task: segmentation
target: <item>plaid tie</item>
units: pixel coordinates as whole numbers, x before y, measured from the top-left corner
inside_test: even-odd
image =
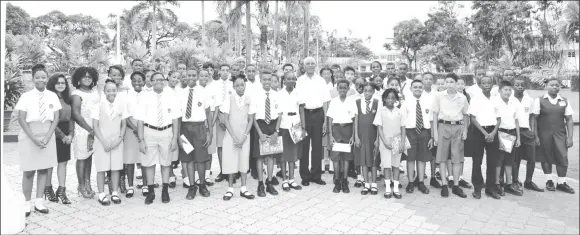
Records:
[[[109,116],[112,121],[114,118],[115,112],[114,107],[112,103],[110,103],[109,106]]]
[[[157,104],[158,122],[158,127],[162,127],[163,125],[163,112],[161,98],[162,97],[161,94],[157,94]]]
[[[186,111],[186,117],[187,119],[191,118],[192,106],[193,93],[193,89],[191,87],[190,89],[188,99]]]
[[[44,122],[46,119],[46,109],[43,97],[44,97],[44,93],[39,93],[39,116],[41,120],[41,122]]]
[[[369,114],[370,114],[371,111],[370,100],[366,100],[366,113]]]
[[[417,100],[416,109],[416,130],[418,134],[420,134],[423,127],[422,111],[421,106],[419,100]]]
[[[271,120],[270,113],[270,103],[269,92],[266,92],[265,110],[265,121],[268,125],[270,122],[270,118]]]

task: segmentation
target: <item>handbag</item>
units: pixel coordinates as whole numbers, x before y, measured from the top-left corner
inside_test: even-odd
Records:
[[[292,140],[295,144],[299,142],[304,139],[307,135],[307,132],[303,130],[301,124],[299,123],[295,123],[297,124],[293,124],[291,128],[289,130],[290,136]]]
[[[516,136],[505,132],[500,131],[499,130],[498,135],[499,140],[501,143],[499,147],[499,150],[509,153],[511,153],[515,144]]]
[[[259,140],[260,154],[262,156],[267,155],[278,154],[283,152],[283,148],[282,137],[280,136],[278,136],[276,144],[272,144],[270,140],[265,141],[263,142]]]
[[[388,143],[390,143],[392,147],[392,149],[391,151],[396,153],[400,151],[400,144],[402,140],[401,136],[399,135],[392,137],[387,139]],[[406,136],[405,138],[405,150],[410,149],[411,147],[411,145]]]

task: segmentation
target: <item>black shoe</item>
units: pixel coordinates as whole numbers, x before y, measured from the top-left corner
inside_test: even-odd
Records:
[[[59,186],[56,192],[56,197],[60,200],[62,204],[71,204],[71,203],[66,194],[66,188],[64,187]]]
[[[216,175],[215,182],[222,182],[222,181],[227,179],[227,177],[221,173],[219,173],[217,177]]]
[[[333,193],[340,193],[341,191],[342,184],[341,179],[336,179],[335,178],[334,183]]]
[[[494,199],[501,199],[501,196],[494,190],[496,189],[485,189],[485,194],[488,196],[493,198]]]
[[[357,175],[355,171],[353,170],[349,170],[348,174],[347,175],[347,176],[352,178],[355,179],[357,178]]]
[[[445,198],[447,198],[449,196],[449,192],[448,187],[447,185],[443,185],[441,191],[441,196]]]
[[[283,178],[281,169],[280,172],[279,170],[276,174],[276,177],[280,177]]]
[[[265,197],[266,195],[265,191],[265,187],[263,183],[261,182],[259,182],[258,189],[257,188],[257,193],[259,197]]]
[[[347,179],[343,179],[342,182],[342,192],[345,193],[350,193],[350,188],[349,190],[348,183],[349,183]]]
[[[282,190],[286,192],[290,191],[291,190],[290,186],[288,182],[283,182],[281,186]]]
[[[418,178],[419,177],[416,177],[414,182],[412,184],[414,187],[418,187],[420,182]],[[411,184],[411,183],[412,182],[408,183]]]
[[[178,168],[178,161],[177,161],[173,163],[172,164],[172,168],[174,169]]]
[[[276,177],[272,177],[271,183],[273,183],[271,184],[275,186],[279,185],[279,182],[277,178]]]
[[[121,200],[119,196],[117,195],[112,195],[111,197],[111,201],[115,204],[120,204],[121,202]]]
[[[52,186],[45,186],[44,193],[44,198],[49,201],[58,203],[58,198],[57,198],[53,189]]]
[[[448,180],[448,184],[449,188],[452,188],[454,185],[454,180]]]
[[[36,206],[34,207],[35,211],[36,211],[43,214],[48,214],[49,212],[48,208],[40,209],[39,210]],[[110,203],[108,200],[106,201]],[[105,198],[106,200],[106,197]]]
[[[225,201],[229,201],[233,196],[233,193],[228,191],[228,193],[227,191],[223,197],[224,202]]]
[[[441,180],[441,176],[440,172],[436,172],[435,175],[435,176],[437,180]]]
[[[472,194],[472,196],[476,199],[481,199],[481,189],[476,189]]]
[[[575,193],[574,189],[569,186],[566,182],[565,182],[561,184],[557,184],[556,189],[560,191],[567,192],[565,193],[573,194]]]
[[[452,191],[452,193],[462,198],[466,198],[467,196],[459,186],[453,186]]]
[[[495,189],[498,194],[503,197],[504,195],[505,197],[505,192],[502,186],[498,184],[496,186],[495,184]]]
[[[555,191],[555,186],[553,181],[552,180],[548,180],[546,183],[546,190],[551,191]]]
[[[293,182],[289,184],[289,186],[291,189],[298,190],[302,190],[302,187],[295,182]]]
[[[429,194],[429,190],[422,181],[421,183],[420,181],[418,188],[418,190],[424,194]]]
[[[173,182],[169,182],[168,187],[171,188],[175,188],[176,186],[176,181],[171,181]]]
[[[439,182],[436,178],[431,178],[430,182],[430,186],[434,187],[435,188],[441,188],[441,184]]]
[[[270,193],[271,195],[275,196],[279,194],[275,189],[273,184],[272,181],[266,181],[266,192]]]
[[[406,192],[410,194],[414,192],[414,185],[413,183],[409,183],[406,188]]]
[[[310,180],[310,182],[315,183],[321,185],[326,185],[326,182],[321,179],[314,179]]]
[[[516,184],[509,184],[504,187],[504,192],[507,193],[518,196],[522,196],[523,194],[522,192],[518,190]]]
[[[144,177],[142,176],[136,176],[137,177],[135,178],[140,180]]]
[[[468,182],[463,179],[460,179],[460,180],[458,184],[459,186],[464,188],[471,189],[472,187]]]
[[[378,193],[378,188],[376,187],[372,187],[372,185],[369,191],[371,195],[377,195]]]
[[[254,180],[258,180],[259,176],[258,178],[258,175],[251,174],[251,176]]]
[[[393,197],[395,197],[395,199],[401,199],[402,197],[402,195],[398,192],[393,192]]]
[[[359,180],[356,180],[354,184],[355,189],[356,188],[359,188],[363,186],[363,182]]]
[[[210,181],[212,180],[210,178],[206,178],[205,183],[206,186],[210,187],[214,185],[214,183]]]
[[[153,189],[151,190],[147,193],[147,195],[145,199],[145,204],[148,205],[152,203],[153,203],[153,202],[155,198],[155,193]]]
[[[310,185],[310,181],[308,180],[302,180],[301,183],[303,186],[309,186]]]
[[[368,195],[370,192],[370,188],[368,188],[365,186],[361,191],[361,195]]]
[[[207,188],[207,185],[203,184],[202,184],[198,186],[199,188],[199,192],[202,197],[208,197],[210,196],[210,192]]]
[[[240,196],[250,200],[255,198],[255,196],[248,191],[244,191],[246,192],[241,193],[243,192],[240,192]]]
[[[154,183],[153,187],[154,185],[154,188],[159,188],[159,184],[158,183]]]
[[[530,181],[531,182],[526,181],[525,183],[524,181],[524,188],[527,189],[532,190],[538,192],[544,192],[544,189],[539,188],[534,182]]]
[[[168,191],[168,184],[164,184],[162,190],[162,203],[166,203],[170,202],[170,199]]]
[[[197,191],[197,187],[195,186],[191,187],[189,187],[188,190],[186,197],[186,200],[193,200],[195,198]]]
[[[109,206],[110,204],[110,203],[109,199],[105,196],[102,200],[99,198],[98,197],[98,201],[101,205],[105,206]],[[38,210],[38,208],[37,210],[35,206],[35,210],[39,211]]]

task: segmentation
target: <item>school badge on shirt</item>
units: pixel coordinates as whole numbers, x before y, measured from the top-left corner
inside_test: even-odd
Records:
[[[202,103],[200,102],[198,102],[198,106],[201,107],[202,105]]]
[[[559,101],[559,106],[566,106],[566,102],[564,101]]]
[[[168,113],[171,113],[171,109],[169,107],[168,109]]]
[[[53,104],[49,104],[49,109],[53,109]]]
[[[426,109],[425,113],[426,111],[426,114],[429,114],[429,109]]]

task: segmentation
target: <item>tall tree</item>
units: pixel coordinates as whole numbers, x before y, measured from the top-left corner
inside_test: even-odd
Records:
[[[309,56],[309,37],[310,31],[309,33],[310,27],[310,0],[306,0],[308,1],[303,1],[302,7],[304,12],[304,39],[303,56],[304,58]]]
[[[402,55],[405,56],[410,67],[414,61],[416,61],[417,53],[423,46],[427,44],[427,37],[425,28],[423,24],[418,19],[414,18],[413,19],[399,22],[395,25],[394,29],[394,37],[393,44],[398,47],[402,49]],[[416,63],[415,64],[415,71],[416,69]]]
[[[201,1],[202,16],[201,33],[202,38],[201,43],[202,41],[202,47],[204,44],[204,40],[206,40],[205,25],[205,9],[204,0]]]
[[[260,40],[260,46],[261,62],[264,63],[267,61],[268,53],[267,47],[268,39],[267,41],[268,35],[268,20],[269,8],[268,1],[264,0],[259,0],[256,5],[259,11],[259,16]]]
[[[164,21],[166,17],[172,17],[177,19],[176,15],[171,11],[164,7],[167,5],[179,6],[178,2],[174,0],[148,0],[144,2],[141,2],[130,9],[128,18],[134,18],[134,16],[150,10],[151,9],[150,13],[147,17],[151,27],[151,31],[152,37],[150,50],[152,55],[154,56],[157,45],[157,17],[163,21]]]
[[[274,40],[273,44],[274,52],[274,56],[275,60],[279,60],[278,55],[278,34],[279,30],[280,22],[278,19],[278,12],[279,8],[278,5],[279,1],[277,0],[275,2],[275,11],[274,20],[275,24],[274,33]]]
[[[245,47],[246,55],[246,64],[251,64],[252,41],[251,19],[251,10],[250,1],[245,1],[245,5],[246,13],[245,11],[246,23],[246,49]]]
[[[14,35],[19,35],[26,34],[30,32],[31,22],[31,18],[29,14],[25,10],[18,6],[14,6],[9,1],[6,5],[6,32],[10,32]]]
[[[558,23],[558,32],[561,39],[566,42],[573,41],[579,37],[578,32],[579,34],[580,28],[580,3],[576,1],[568,2],[566,7],[564,10],[564,19]]]

